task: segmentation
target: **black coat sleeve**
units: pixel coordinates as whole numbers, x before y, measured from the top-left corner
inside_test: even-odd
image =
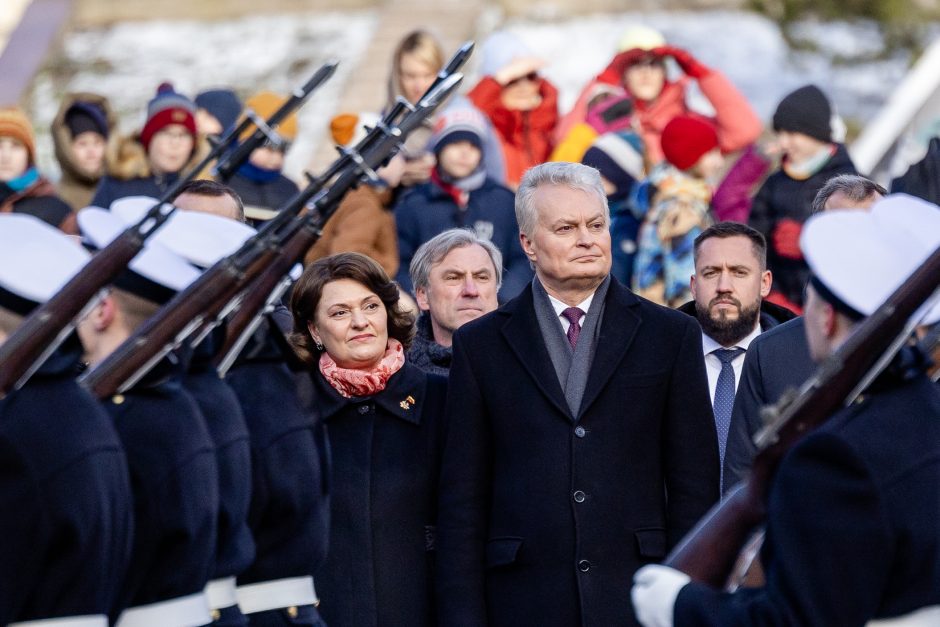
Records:
[[[694,525],[719,498],[719,461],[716,430],[707,385],[707,377],[702,356],[701,331],[697,323],[688,319],[671,378],[669,398],[665,414],[664,452],[667,499],[667,535],[669,546],[674,546]]]
[[[832,434],[816,434],[797,446],[781,466],[768,505],[768,530],[764,554],[767,571],[767,582],[765,588],[734,594],[722,593],[699,584],[689,584],[680,592],[675,605],[675,624],[686,626],[735,626],[744,625],[810,627],[863,625],[875,612],[892,571],[892,535],[875,481],[867,467],[844,441]]]
[[[443,454],[439,487],[437,580],[439,624],[453,627],[486,625],[486,611],[484,581],[484,547],[490,486],[488,412],[461,333],[454,338],[454,358],[449,378],[446,408],[447,420],[443,430]]]

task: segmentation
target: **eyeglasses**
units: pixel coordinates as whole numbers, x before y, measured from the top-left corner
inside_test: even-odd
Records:
[[[527,74],[513,79],[507,82],[503,87],[509,87],[524,81],[534,82],[538,81],[539,77],[537,72],[534,71]]]

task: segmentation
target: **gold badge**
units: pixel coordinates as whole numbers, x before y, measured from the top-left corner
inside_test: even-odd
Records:
[[[408,395],[406,399],[400,402],[400,407],[404,410],[409,410],[415,402],[414,396]]]

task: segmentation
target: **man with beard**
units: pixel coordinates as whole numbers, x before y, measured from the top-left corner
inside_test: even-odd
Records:
[[[765,330],[794,317],[794,313],[763,300],[770,292],[772,276],[766,265],[767,246],[764,237],[756,230],[744,224],[735,222],[721,222],[706,229],[695,239],[693,251],[695,272],[689,282],[694,300],[680,308],[686,313],[695,315],[702,329],[703,350],[718,439],[719,455],[723,463],[735,393],[740,380],[745,353],[753,339]]]

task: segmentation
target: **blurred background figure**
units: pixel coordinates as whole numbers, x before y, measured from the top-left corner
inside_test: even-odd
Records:
[[[834,133],[834,113],[827,95],[816,85],[805,85],[782,98],[773,116],[773,127],[783,155],[780,168],[770,175],[754,197],[748,223],[764,235],[768,242],[768,268],[773,274],[773,288],[768,300],[801,313],[804,286],[810,274],[800,249],[799,240],[803,222],[811,215],[814,197],[829,179],[840,174],[857,174],[856,169],[847,151]]]
[[[176,92],[171,83],[163,83],[158,87],[156,95],[148,102],[146,122],[139,132],[126,137],[121,137],[109,144],[107,159],[107,173],[100,181],[90,204],[107,209],[113,201],[128,196],[145,196],[160,197],[179,177],[182,173],[195,165],[208,148],[204,141],[198,141],[195,119],[196,105],[185,96]]]
[[[283,174],[285,156],[297,136],[298,130],[296,111],[282,121],[262,146],[253,150],[249,158],[226,183],[237,193],[245,205],[247,218],[253,224],[260,220],[270,219],[293,196],[299,191],[297,184]],[[268,119],[286,102],[286,97],[267,91],[262,91],[245,100],[245,108],[251,110],[262,119]],[[240,137],[241,142],[249,138],[255,130],[253,126]]]
[[[506,184],[514,190],[526,169],[548,160],[553,146],[553,133],[558,120],[557,89],[539,73],[546,61],[536,57],[518,37],[506,31],[493,33],[481,46],[480,80],[468,94],[471,101],[489,118],[499,137],[506,166]]]
[[[107,143],[112,131],[116,129],[116,118],[107,99],[103,96],[91,93],[66,94],[51,127],[55,152],[62,174],[57,186],[59,196],[76,211],[89,205],[99,181],[105,173]]]
[[[78,234],[74,211],[58,196],[52,183],[41,175],[36,165],[35,137],[32,126],[24,113],[18,108],[0,109],[0,213],[15,212],[34,216],[53,226],[71,234]]]

